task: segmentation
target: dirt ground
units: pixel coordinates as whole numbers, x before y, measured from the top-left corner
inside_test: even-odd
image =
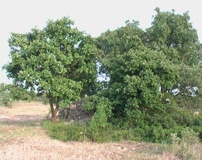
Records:
[[[41,121],[46,118],[49,112],[49,105],[44,105],[38,102],[16,102],[11,109],[0,105],[0,160],[134,160],[177,160],[178,158],[172,154],[161,152],[156,144],[151,144],[139,142],[131,142],[109,143],[101,143],[103,144],[88,142],[64,142],[56,140],[50,138],[42,128],[40,124]]]

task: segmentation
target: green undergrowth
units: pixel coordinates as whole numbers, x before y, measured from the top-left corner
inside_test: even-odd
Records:
[[[120,127],[111,125],[106,126],[102,128],[93,129],[83,124],[75,123],[69,123],[64,121],[60,121],[53,123],[47,120],[42,122],[42,127],[46,130],[50,137],[67,142],[68,141],[78,141],[82,142],[85,141],[89,141],[101,143],[106,142],[134,141],[151,141],[155,139],[163,140],[157,144],[161,146],[157,145],[156,152],[166,153],[170,153],[182,159],[188,160],[195,160],[199,158],[202,158],[201,151],[202,150],[200,141],[199,134],[192,129],[187,127],[187,128],[177,127],[171,130],[166,130],[160,127],[152,127],[148,130],[144,130],[139,128],[129,129],[124,129]]]
[[[107,106],[107,102],[105,107],[101,102],[98,102],[98,108],[94,115],[91,119],[86,125],[77,123],[73,123],[62,121],[58,121],[57,123],[53,123],[50,121],[45,121],[41,123],[43,127],[52,138],[58,139],[64,141],[88,141],[101,143],[106,142],[134,141],[151,142],[162,145],[162,147],[157,148],[158,151],[169,152],[175,155],[181,159],[194,160],[202,158],[202,150],[201,148],[202,146],[200,142],[202,139],[202,114],[196,115],[190,111],[178,108],[171,108],[165,112],[159,113],[158,112],[151,114],[140,114],[139,118],[124,118],[108,117],[109,113]]]
[[[177,135],[178,138],[182,138],[183,134],[183,130],[186,128],[190,128],[197,136],[199,139],[201,135],[202,134],[196,131],[202,130],[202,127],[198,127],[196,130],[196,126],[191,128],[192,127],[173,126],[173,128],[166,129],[161,126],[163,125],[156,125],[158,126],[153,125],[149,126],[150,125],[145,125],[144,127],[128,128],[117,126],[110,124],[104,127],[96,128],[90,128],[87,124],[87,126],[83,124],[77,123],[69,123],[64,121],[60,121],[55,123],[53,123],[47,120],[42,122],[43,127],[52,138],[64,141],[89,141],[102,143],[103,142],[115,142],[127,140],[132,141],[142,141],[146,142],[163,143],[170,143],[172,140],[172,136],[173,134]]]
[[[132,119],[130,121],[125,119],[112,119],[108,121],[104,121],[106,118],[103,113],[98,116],[94,116],[86,125],[78,123],[71,123],[63,121],[59,121],[55,123],[47,120],[42,122],[42,125],[51,137],[61,140],[66,141],[82,141],[105,142],[113,142],[125,140],[130,140],[135,141],[135,140],[147,142],[160,143],[170,143],[173,134],[177,134],[177,137],[182,138],[183,134],[183,130],[187,128],[191,129],[197,136],[202,141],[202,115],[197,116],[189,112],[178,109],[172,111],[160,114],[147,115],[143,118],[138,120]]]
[[[134,130],[130,129],[129,130],[121,129],[115,126],[109,125],[103,128],[100,128],[95,130],[90,128],[85,125],[77,123],[70,123],[62,121],[57,122],[55,123],[51,123],[53,122],[46,120],[48,121],[43,121],[42,124],[43,127],[52,138],[64,141],[90,141],[102,143],[103,142],[115,142],[123,140],[140,140],[135,136]]]
[[[84,126],[78,123],[74,123],[68,124],[66,122],[62,121],[54,123],[53,123],[49,121],[43,121],[42,124],[43,127],[52,138],[64,141],[83,141],[84,139],[83,133],[85,128]]]

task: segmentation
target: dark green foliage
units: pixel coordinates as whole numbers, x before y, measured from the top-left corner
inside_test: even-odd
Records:
[[[120,116],[125,116],[129,118],[134,118],[138,117],[138,113],[148,113],[152,114],[154,112],[164,111],[166,106],[162,100],[164,96],[159,90],[160,86],[164,86],[170,90],[177,79],[178,75],[176,74],[175,70],[169,62],[165,58],[161,53],[155,52],[151,50],[139,51],[135,51],[131,49],[129,52],[119,56],[117,60],[113,64],[113,60],[111,63],[110,70],[110,75],[111,77],[109,87],[108,96],[113,103],[114,113],[115,115]],[[115,114],[114,112],[119,112]],[[122,114],[118,115],[117,114]]]
[[[107,103],[107,99],[105,104],[99,102],[103,106],[97,105],[98,99],[94,96],[89,98],[91,99],[87,102],[89,106],[86,108],[94,110],[96,116],[90,121],[87,127],[89,139],[93,141],[104,142],[102,141],[119,140],[139,140],[151,142],[169,142],[172,134],[176,134],[181,138],[183,128],[190,128],[201,137],[202,131],[202,116],[200,115],[196,116],[195,114],[180,108],[172,107],[168,104],[163,111],[158,111],[148,112],[141,110],[136,109],[136,116],[134,117],[125,116],[115,117],[113,115],[107,118],[103,114],[107,112],[104,112],[104,108],[110,110],[110,103],[108,107],[104,107]],[[102,108],[102,112],[96,112],[97,108]],[[115,110],[113,114],[116,114]],[[92,108],[90,107],[95,106]],[[108,135],[108,137],[105,136]]]
[[[137,126],[137,127],[142,129],[144,134],[139,135],[143,140],[155,142],[160,142],[165,141],[165,143],[169,139],[171,134],[176,133],[177,133],[180,138],[181,136],[181,131],[185,128],[192,128],[195,133],[199,133],[200,134],[202,130],[202,116],[197,116],[192,113],[185,111],[182,109],[173,108],[168,110],[164,113],[156,113],[151,115],[147,115],[145,121],[141,121],[143,122]]]
[[[180,78],[177,87],[179,91],[179,92],[174,98],[179,107],[180,107],[191,110],[201,110],[202,108],[201,104],[202,102],[202,81],[201,83],[202,77],[202,69],[200,64],[198,65],[189,66],[185,65],[180,65],[179,68]]]
[[[138,49],[142,47],[143,45],[141,39],[144,35],[144,31],[138,27],[139,23],[137,21],[129,22],[131,21],[126,21],[126,26],[125,26],[113,31],[109,31],[109,30],[104,33],[103,33],[98,37],[97,37],[95,42],[99,52],[99,61],[101,62],[100,73],[104,73],[108,75],[109,77],[109,71],[108,64],[110,64],[110,59],[117,59],[116,55],[117,56],[124,53],[129,51],[132,48]]]
[[[173,112],[174,113],[169,115],[167,114],[150,116],[150,119],[146,121],[142,121],[142,123],[137,126],[129,126],[127,121],[123,121],[122,123],[109,123],[102,126],[93,126],[90,124],[86,126],[83,124],[74,123],[70,123],[62,121],[54,124],[49,121],[43,121],[42,125],[48,132],[51,137],[64,141],[87,141],[100,142],[98,143],[105,142],[110,142],[128,140],[139,140],[149,142],[162,143],[171,143],[172,135],[176,134],[179,139],[185,137],[184,132],[185,129],[188,128],[194,132],[197,136],[199,138],[202,140],[202,116],[196,116],[192,114],[182,111],[177,112]],[[178,116],[178,112],[179,112],[180,116]],[[189,116],[189,118],[186,117]]]
[[[144,119],[145,115],[150,114],[165,112],[167,106],[164,101],[166,98],[164,92],[160,92],[159,88],[166,88],[167,90],[171,90],[178,79],[178,75],[177,68],[174,67],[172,62],[170,62],[162,52],[152,50],[147,47],[143,45],[143,31],[136,25],[128,23],[126,26],[111,32],[109,31],[103,34],[97,38],[97,47],[102,50],[101,55],[103,54],[101,61],[104,67],[104,71],[110,78],[110,80],[107,87],[104,91],[99,93],[99,98],[103,97],[107,98],[110,103],[113,115],[111,119],[115,118],[118,119],[123,119],[127,121],[128,125],[134,126],[138,126]],[[128,32],[129,31],[134,34],[129,35]],[[123,37],[128,40],[129,41],[125,41]],[[107,44],[107,47],[102,48]],[[96,103],[91,105],[96,106]],[[131,43],[129,45],[125,43]]]

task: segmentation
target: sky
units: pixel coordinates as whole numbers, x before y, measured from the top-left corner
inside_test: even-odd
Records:
[[[10,60],[9,57],[9,53],[8,40],[11,32],[18,33],[25,33],[31,31],[31,29],[36,27],[42,30],[44,26],[45,27],[48,20],[55,20],[67,16],[75,22],[75,26],[81,31],[84,31],[94,37],[98,36],[102,33],[109,29],[113,30],[119,27],[124,26],[126,20],[135,20],[140,22],[140,28],[145,29],[151,26],[152,18],[155,14],[154,8],[159,7],[161,11],[172,11],[173,8],[176,13],[182,14],[188,10],[191,18],[191,22],[194,28],[197,30],[200,42],[202,43],[202,22],[201,18],[202,14],[201,4],[200,0],[7,0],[5,1],[1,1],[0,8],[0,23],[1,21],[0,30],[0,83],[11,83],[12,81],[8,79],[6,75],[6,71],[1,69],[3,65],[7,64]]]

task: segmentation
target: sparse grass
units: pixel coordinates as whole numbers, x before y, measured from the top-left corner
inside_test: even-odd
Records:
[[[21,137],[41,136],[46,136],[45,133],[41,127],[40,122],[41,124],[41,120],[48,112],[49,106],[42,105],[41,103],[37,102],[20,101],[16,102],[12,103],[14,104],[12,108],[5,107],[1,106],[0,108],[0,112],[1,114],[9,117],[9,119],[5,121],[1,121],[0,128],[0,142],[4,142],[10,139]],[[15,118],[20,118],[16,120]]]
[[[0,133],[1,131],[0,138],[0,142],[5,142],[9,140],[10,139],[22,137],[22,138],[24,137],[41,136],[46,136],[46,135],[43,129],[41,128],[40,123],[36,122],[36,123],[31,122],[27,122],[27,123],[22,122],[20,125],[20,123],[16,124],[5,124],[5,123],[0,125]]]
[[[172,134],[171,137],[171,143],[154,144],[146,145],[142,148],[138,149],[134,151],[130,151],[125,154],[125,158],[128,160],[133,160],[131,159],[139,160],[143,160],[141,159],[147,160],[151,160],[162,159],[159,157],[167,157],[167,159],[171,159],[188,160],[201,160],[202,158],[202,145],[199,141],[199,139],[197,135],[194,131],[189,128],[185,128],[182,132],[181,138],[178,137],[177,134]]]
[[[143,143],[145,144],[141,147],[137,147],[133,150],[129,150],[129,151],[125,153],[124,158],[126,160],[171,160],[169,159],[178,160],[179,158],[177,156],[172,153],[169,152],[165,147],[158,143]]]
[[[161,149],[162,152],[167,152],[177,156],[179,159],[186,160],[198,160],[202,159],[202,146],[200,142],[199,141],[198,134],[193,131],[193,130],[189,128],[186,128],[182,130],[181,137],[180,137],[176,134],[171,134],[171,139],[170,143],[163,143],[159,149]]]

